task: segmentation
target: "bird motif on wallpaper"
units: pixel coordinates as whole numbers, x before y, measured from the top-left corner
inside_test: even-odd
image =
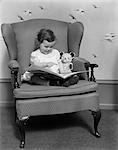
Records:
[[[18,15],[17,14],[18,19],[23,20],[25,19],[21,16],[19,15]]]
[[[98,8],[98,6],[94,4],[91,5],[95,8]]]
[[[111,33],[113,32],[105,34],[104,39],[110,42],[112,42],[113,38],[116,36],[115,33]]]
[[[93,53],[93,55],[92,53],[93,58],[97,58],[97,55]]]
[[[27,16],[31,16],[32,15],[32,11],[28,9],[26,10],[25,11],[24,9],[23,14]],[[22,20],[23,22],[24,18],[20,15],[17,15],[18,19]],[[38,6],[41,10],[45,10],[45,7],[40,5]]]
[[[75,16],[71,14],[69,14],[69,18],[70,16],[73,20],[77,20]]]
[[[76,16],[78,16],[79,14],[81,15],[81,14],[84,14],[85,12],[84,9],[78,8],[72,11],[72,13],[69,14],[69,17],[71,17],[71,18],[73,21],[78,21],[78,20]],[[74,14],[76,14],[74,15]],[[75,16],[75,15],[77,15]]]
[[[74,11],[81,13],[79,14],[84,14],[85,12],[85,10],[80,8],[81,9],[77,9]]]
[[[45,7],[41,5],[37,6],[42,10],[45,10]]]
[[[32,11],[28,10],[24,10],[24,14],[27,15],[32,15]]]

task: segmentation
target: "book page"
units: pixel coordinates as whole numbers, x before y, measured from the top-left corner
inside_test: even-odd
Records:
[[[53,72],[50,70],[46,68],[42,68],[37,66],[31,66],[28,68],[28,72],[29,71],[34,74],[37,74],[38,76],[38,74],[43,76],[47,78],[48,78],[52,79],[50,78],[55,79],[65,79],[74,75],[88,72],[90,71],[83,71],[73,72],[65,74],[61,74]]]
[[[85,73],[89,71],[76,71],[78,72],[73,72],[66,74],[58,74],[59,76],[65,79],[74,75],[80,74],[81,73]]]

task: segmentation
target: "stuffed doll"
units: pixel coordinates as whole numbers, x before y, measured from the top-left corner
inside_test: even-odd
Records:
[[[59,68],[59,72],[60,74],[64,74],[71,73],[73,68],[72,59],[74,58],[75,54],[71,52],[72,53],[67,53],[61,52],[60,55],[60,59]]]

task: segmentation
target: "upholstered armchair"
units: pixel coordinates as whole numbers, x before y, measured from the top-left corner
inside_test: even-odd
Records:
[[[92,64],[83,58],[80,58],[79,55],[80,46],[84,31],[84,27],[82,23],[78,22],[72,23],[48,19],[33,19],[24,21],[10,24],[6,23],[1,25],[2,36],[3,36],[8,52],[10,60],[8,66],[11,71],[11,81],[15,102],[16,125],[17,123],[20,133],[20,148],[23,148],[25,144],[25,125],[27,121],[31,116],[48,115],[70,113],[87,110],[92,112],[94,120],[94,129],[93,133],[96,137],[100,137],[100,133],[98,131],[98,124],[100,120],[101,116],[101,112],[99,106],[99,95],[97,92],[98,85],[95,80],[94,73],[94,68],[98,66],[96,64]],[[26,83],[21,83],[21,76],[27,69],[30,63],[30,55],[33,50],[38,48],[38,45],[36,41],[36,37],[37,33],[41,28],[47,28],[53,30],[55,34],[57,39],[57,44],[56,42],[55,48],[61,51],[68,52],[73,51],[76,55],[73,61],[73,71],[84,71],[86,70],[90,72],[80,74],[80,79],[78,83],[74,85],[68,87],[54,86],[49,86],[33,85]]]

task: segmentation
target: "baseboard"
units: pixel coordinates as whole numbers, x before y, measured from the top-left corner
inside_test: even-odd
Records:
[[[104,109],[113,110],[118,110],[118,104],[106,104],[100,103],[100,109]]]
[[[0,107],[14,107],[15,106],[13,102],[7,102],[9,101],[4,102],[0,101]]]

